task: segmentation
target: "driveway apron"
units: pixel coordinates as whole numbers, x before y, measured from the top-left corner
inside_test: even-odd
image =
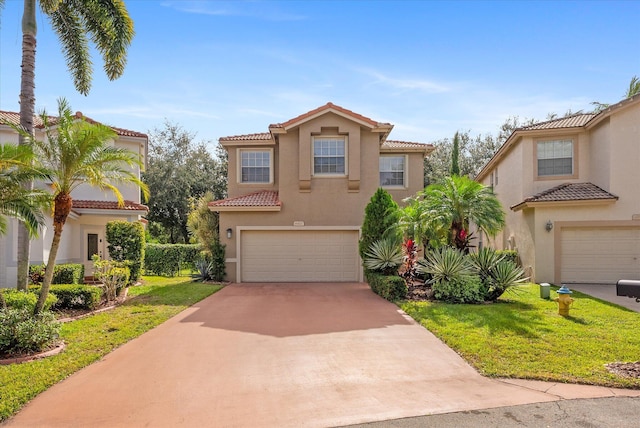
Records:
[[[557,396],[516,385],[482,377],[454,352],[392,304],[378,297],[363,283],[317,283],[313,284],[251,284],[231,285],[188,309],[39,395],[5,426],[71,427],[192,426],[233,427],[327,427],[415,416],[558,400]]]

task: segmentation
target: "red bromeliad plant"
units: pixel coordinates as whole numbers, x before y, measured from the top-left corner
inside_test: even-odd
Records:
[[[415,243],[412,239],[408,239],[403,245],[404,258],[403,259],[403,269],[401,275],[405,280],[409,284],[413,282],[417,276],[418,273],[416,268],[417,266],[417,257],[419,249]]]

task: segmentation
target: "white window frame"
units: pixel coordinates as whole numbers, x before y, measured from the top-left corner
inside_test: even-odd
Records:
[[[258,185],[273,184],[274,180],[274,158],[273,149],[269,148],[243,148],[237,150],[237,183],[245,185]],[[254,152],[269,152],[269,182],[259,181],[243,181],[242,178],[243,174],[242,173],[243,164],[242,166],[242,153],[251,153]]]
[[[311,144],[311,175],[315,177],[344,177],[348,176],[348,137],[343,135],[322,135],[320,136],[313,136]],[[328,140],[332,139],[341,140],[344,142],[344,173],[324,173],[315,171],[315,147],[316,139],[321,140]]]
[[[403,185],[382,185],[380,178],[380,174],[383,172],[396,172],[394,171],[383,171],[379,169],[378,179],[380,187],[388,189],[404,189],[408,188],[408,156],[400,154],[384,154],[380,155],[379,159],[386,158],[403,158]]]
[[[575,177],[577,172],[576,161],[577,149],[575,140],[573,138],[561,137],[556,138],[542,139],[535,141],[535,160],[536,176],[540,179],[546,179],[558,177]],[[541,160],[560,159],[563,157],[548,157],[541,159],[540,157],[541,153],[541,145],[554,143],[558,142],[563,143],[571,143],[571,171],[567,173],[541,174],[540,171],[539,164]]]

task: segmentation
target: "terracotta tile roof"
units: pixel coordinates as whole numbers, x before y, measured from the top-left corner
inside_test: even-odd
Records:
[[[140,204],[127,200],[124,201],[124,206],[122,207],[118,206],[118,201],[88,200],[75,200],[74,198],[73,202],[72,209],[90,209],[113,210],[149,211],[147,205]]]
[[[519,130],[537,130],[558,129],[580,127],[585,125],[598,114],[596,113],[579,113],[566,117],[538,123],[519,128]]]
[[[328,101],[328,103],[315,109],[291,119],[283,123],[271,124],[268,128],[287,128],[287,127],[303,120],[314,116],[325,111],[334,110],[342,113],[353,118],[366,123],[373,127],[384,126],[392,126],[387,123],[381,123],[374,120],[332,103]]]
[[[0,111],[0,120],[9,122],[17,126],[20,122],[19,113],[4,111]],[[109,126],[112,129],[120,136],[137,137],[147,138],[146,134],[117,127]],[[34,115],[34,126],[38,128],[43,128],[43,123],[39,115]],[[84,117],[85,120],[90,123],[101,123],[85,116],[80,112],[76,112],[75,115],[78,119]],[[57,117],[53,116],[49,116],[50,123],[55,124]]]
[[[209,202],[209,207],[280,207],[282,203],[279,199],[278,195],[278,191],[271,191],[263,190],[240,196],[221,200]]]
[[[392,149],[396,148],[401,149],[413,149],[411,148],[420,149],[431,150],[435,147],[430,144],[419,143],[415,142],[408,142],[392,140],[387,140],[382,144],[382,148],[388,148]]]
[[[553,202],[574,201],[617,200],[618,196],[614,195],[591,183],[565,183],[533,195],[526,198],[520,203],[511,207],[513,209],[524,205],[531,202]]]
[[[267,132],[268,133],[256,133],[250,134],[238,135],[223,137],[219,138],[220,141],[243,141],[266,140],[271,140],[272,138],[271,134]]]

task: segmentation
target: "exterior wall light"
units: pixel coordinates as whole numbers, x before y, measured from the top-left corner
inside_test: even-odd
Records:
[[[232,235],[232,228],[227,228],[229,229],[226,229],[227,238],[230,239],[231,239]]]
[[[551,220],[550,220],[546,223],[545,227],[546,231],[550,232],[553,228],[553,224]]]

